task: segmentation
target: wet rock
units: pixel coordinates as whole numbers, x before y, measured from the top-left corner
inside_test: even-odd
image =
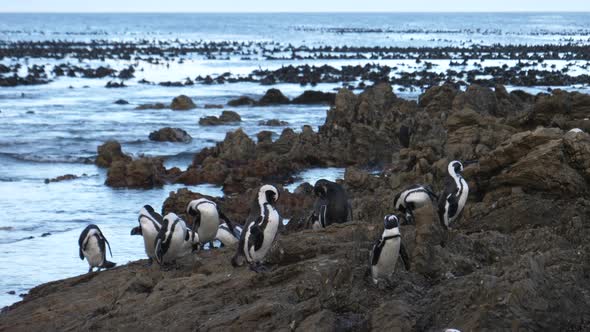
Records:
[[[164,162],[162,158],[154,158],[144,157],[139,159],[130,161],[116,161],[112,163],[108,170],[105,184],[111,187],[140,188],[149,188],[162,186],[166,181],[166,170],[163,164]]]
[[[162,142],[166,141],[169,142],[174,142],[189,143],[192,141],[192,137],[184,130],[180,128],[165,127],[153,132],[149,134],[149,139],[153,141],[157,141]]]
[[[190,97],[189,97],[185,95],[179,95],[173,99],[171,104],[170,107],[172,110],[188,110],[196,108],[196,106]]]
[[[287,104],[289,103],[289,99],[285,96],[283,94],[280,90],[276,89],[273,88],[266,91],[265,95],[257,102],[257,104],[263,106],[270,105]]]
[[[227,124],[232,123],[241,122],[241,118],[239,114],[235,112],[231,111],[223,111],[219,117],[213,116],[209,116],[203,117],[199,119],[199,125],[206,126],[211,126]]]
[[[57,176],[59,177],[49,179],[49,178],[44,180],[44,183],[47,184],[53,182],[59,182],[67,180],[71,180],[79,178],[79,176],[71,174],[65,174],[67,175]]]
[[[308,90],[305,91],[299,96],[293,99],[290,103],[297,104],[334,104],[335,99],[336,95],[335,93],[329,93],[318,91]]]
[[[205,104],[204,107],[206,109],[222,109],[223,107],[223,105],[217,104]]]
[[[121,105],[125,105],[129,104],[129,102],[123,99],[118,99],[118,100],[114,102],[114,104]]]
[[[236,99],[228,101],[228,105],[233,107],[242,106],[252,106],[256,104],[256,102],[255,100],[251,98],[246,96],[243,96]]]
[[[110,81],[104,86],[107,88],[119,88],[128,87],[122,81],[117,83],[118,82]]]
[[[286,126],[290,124],[288,122],[276,119],[271,119],[269,120],[262,120],[258,122],[258,125],[263,126],[270,126],[274,127],[279,126]]]
[[[146,104],[141,104],[134,108],[137,110],[156,109],[164,109],[169,108],[169,106],[164,104],[165,103],[150,103]]]
[[[114,162],[121,161],[126,162],[131,161],[131,157],[123,153],[119,142],[111,140],[104,143],[97,148],[98,155],[95,162],[97,166],[102,167],[108,167]]]

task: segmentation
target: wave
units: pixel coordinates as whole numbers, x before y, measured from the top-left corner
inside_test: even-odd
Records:
[[[12,153],[0,152],[0,157],[7,157],[12,159],[16,161],[20,161],[40,163],[53,163],[82,164],[93,164],[96,156],[87,157],[75,156],[61,156],[49,155],[27,154]],[[10,179],[7,180],[10,182]]]

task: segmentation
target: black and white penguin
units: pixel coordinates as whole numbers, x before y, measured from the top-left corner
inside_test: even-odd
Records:
[[[138,219],[139,225],[131,230],[131,235],[143,235],[145,251],[148,257],[148,265],[151,265],[155,256],[155,240],[160,230],[163,219],[161,215],[156,212],[150,205],[145,205],[140,211]]]
[[[448,168],[448,173],[445,179],[443,193],[439,200],[438,208],[439,218],[442,225],[446,230],[450,225],[459,215],[462,211],[466,203],[469,191],[467,183],[461,174],[463,171],[463,164],[456,160],[449,163]]]
[[[163,219],[160,231],[156,237],[154,247],[154,255],[157,262],[161,265],[167,263],[172,263],[177,259],[189,253],[194,246],[199,244],[198,235],[187,228],[184,221],[174,213],[168,213]]]
[[[231,226],[231,230],[228,224],[232,222],[228,221],[229,222],[220,224],[217,232],[216,239],[220,241],[224,246],[232,246],[238,243],[240,239],[242,231],[242,227],[238,225]]]
[[[310,216],[313,229],[319,229],[324,228],[334,223],[344,223],[352,219],[352,212],[348,197],[344,189],[340,184],[323,179],[316,181],[314,188],[314,193],[316,197],[316,200],[313,214]]]
[[[374,243],[371,253],[371,273],[374,283],[377,284],[379,280],[386,279],[393,274],[398,258],[400,256],[407,271],[410,268],[408,255],[401,240],[401,235],[399,229],[399,219],[394,215],[387,215],[384,219],[384,230],[380,238]]]
[[[413,215],[413,210],[424,206],[429,203],[431,203],[438,198],[429,185],[421,185],[417,184],[409,187],[397,194],[394,198],[394,207],[399,211],[405,214],[406,220],[412,222],[414,218]]]
[[[204,198],[201,198],[190,202],[187,207],[187,214],[193,217],[193,223],[192,230],[197,233],[202,245],[203,244],[215,240],[219,232],[219,228],[221,224],[225,223],[225,227],[229,229],[232,234],[234,233],[233,225],[229,219],[225,216],[219,208],[216,203]]]
[[[88,272],[92,272],[93,268],[98,268],[98,270],[112,268],[117,264],[106,260],[106,249],[105,242],[108,247],[112,258],[112,254],[109,242],[96,225],[90,224],[81,232],[79,239],[79,251],[80,259],[82,260],[86,258],[90,267]]]
[[[252,270],[258,272],[265,270],[262,262],[269,251],[274,241],[280,225],[282,221],[280,216],[274,205],[279,200],[279,192],[273,185],[263,185],[259,190],[256,201],[251,212],[252,218],[247,222],[241,235],[236,254],[231,261],[234,267],[243,265],[243,257],[249,263]]]

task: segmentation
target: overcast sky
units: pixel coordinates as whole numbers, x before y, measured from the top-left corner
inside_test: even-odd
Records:
[[[96,0],[92,1],[76,0],[0,0],[0,12],[342,12],[350,12],[367,11],[371,12],[424,11],[448,11],[452,12],[491,11],[590,11],[590,0],[489,0],[485,1],[469,0],[373,0],[295,0],[291,1],[279,0],[113,0]]]

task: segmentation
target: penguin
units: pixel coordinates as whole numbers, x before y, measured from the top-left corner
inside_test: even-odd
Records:
[[[79,239],[79,254],[81,261],[86,258],[90,267],[88,271],[90,273],[96,267],[99,271],[104,268],[107,269],[112,268],[117,264],[106,260],[106,251],[105,242],[108,247],[112,258],[112,253],[109,242],[96,225],[90,224],[81,232]]]
[[[243,265],[243,257],[250,264],[250,268],[257,273],[267,269],[261,264],[269,251],[274,241],[281,223],[282,223],[281,217],[275,207],[275,205],[279,198],[279,193],[276,187],[267,184],[262,186],[259,190],[251,215],[256,216],[246,223],[242,232],[236,253],[232,260],[232,265],[235,267]]]
[[[241,236],[242,228],[241,226],[237,225],[232,226],[233,230],[229,227],[227,223],[223,223],[219,225],[216,236],[216,239],[220,241],[223,246],[232,246],[239,242]]]
[[[154,211],[154,209],[149,205],[145,205],[140,211],[138,219],[140,225],[136,227],[131,230],[131,235],[143,235],[145,251],[148,257],[148,267],[152,264],[155,257],[155,240],[160,230],[163,219],[161,215]]]
[[[379,280],[388,278],[394,272],[396,263],[400,256],[406,270],[410,269],[409,257],[401,240],[401,235],[399,229],[399,219],[394,215],[387,215],[384,219],[384,230],[380,238],[375,243],[372,248],[370,257],[371,263],[371,273],[374,284],[377,284]]]
[[[156,237],[154,247],[154,255],[157,262],[161,265],[172,262],[190,252],[199,242],[198,234],[187,228],[185,222],[174,213],[168,213],[164,218],[160,229]]]
[[[215,240],[218,233],[220,225],[225,222],[226,226],[233,235],[234,232],[233,225],[225,215],[221,211],[215,203],[205,198],[201,198],[190,202],[187,207],[187,214],[193,217],[192,231],[197,233],[202,245],[203,244]]]
[[[344,189],[340,184],[323,179],[319,179],[314,186],[314,193],[317,198],[314,207],[314,211],[310,217],[313,229],[319,229],[324,228],[334,223],[344,223],[352,219],[352,212],[348,197]]]
[[[417,184],[409,187],[397,194],[394,198],[394,207],[399,211],[405,214],[406,221],[411,222],[413,221],[413,210],[424,206],[434,200],[438,199],[438,196],[433,191],[430,185],[423,185]]]
[[[468,196],[469,190],[467,183],[461,174],[463,171],[463,164],[459,161],[455,160],[450,162],[447,169],[448,172],[444,182],[444,190],[438,202],[438,212],[440,221],[443,228],[448,229],[451,223],[456,220],[456,219],[462,211],[465,205]],[[465,162],[469,164],[474,162]]]

